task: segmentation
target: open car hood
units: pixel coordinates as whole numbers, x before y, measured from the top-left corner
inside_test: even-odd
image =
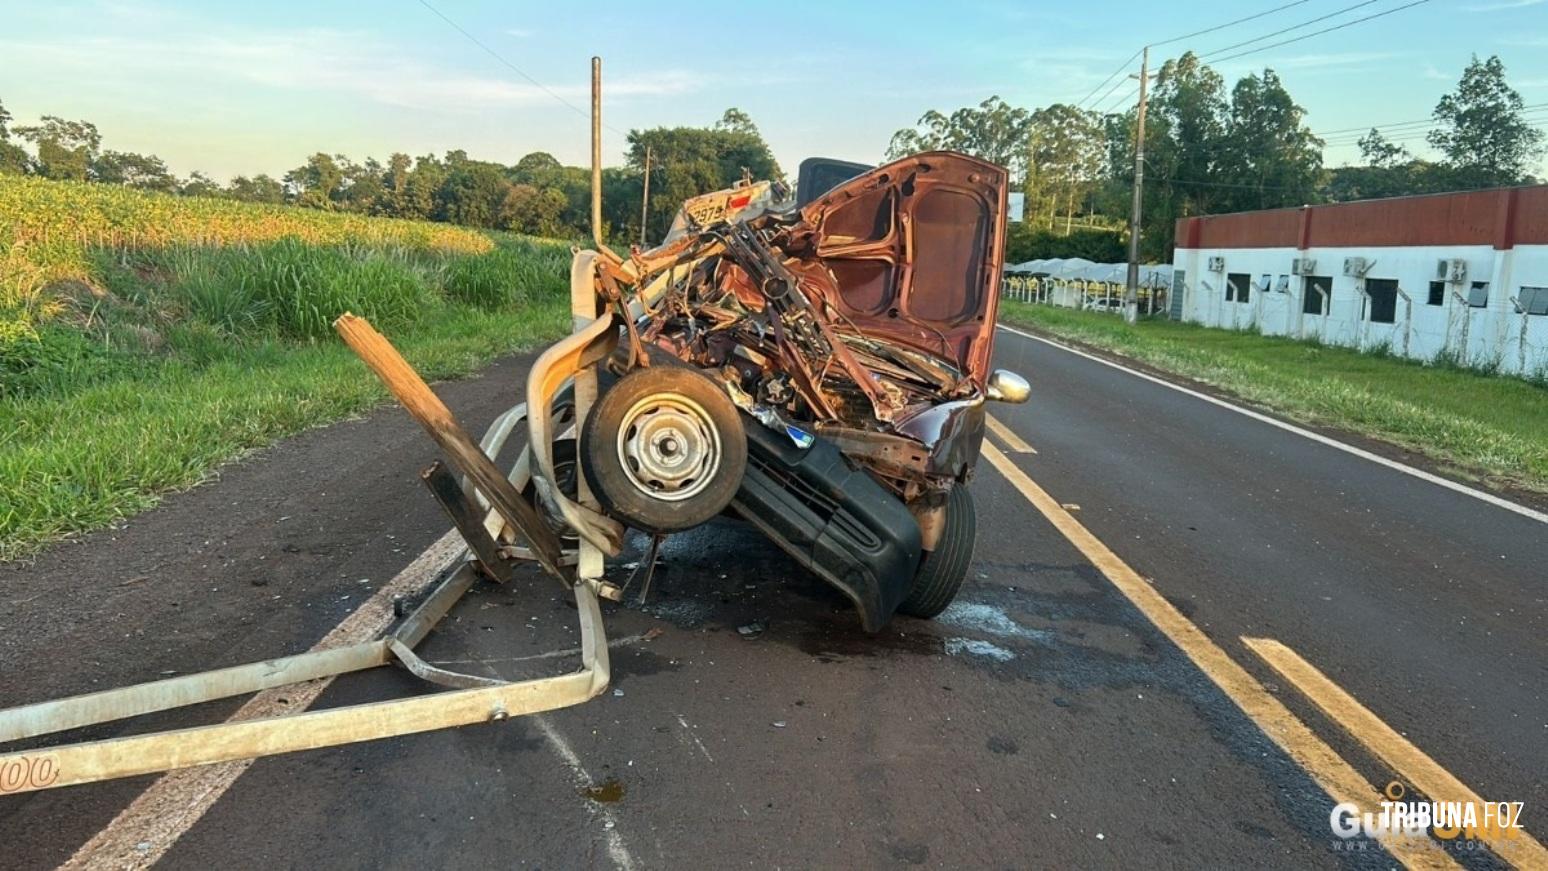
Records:
[[[800,223],[790,231],[791,238],[806,237],[799,263],[790,264],[806,288],[821,294],[843,317],[833,324],[838,333],[858,331],[869,338],[899,343],[950,362],[982,388],[988,373],[1002,261],[1008,173],[1000,166],[955,152],[929,152],[901,159],[844,182],[800,210]]]

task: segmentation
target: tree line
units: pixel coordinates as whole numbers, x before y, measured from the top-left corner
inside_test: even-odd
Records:
[[[1324,167],[1324,141],[1307,126],[1305,110],[1296,103],[1272,68],[1240,78],[1228,91],[1223,77],[1190,52],[1161,65],[1148,103],[1142,248],[1147,257],[1168,258],[1177,217],[1389,196],[1532,183],[1534,165],[1544,152],[1544,134],[1523,118],[1524,101],[1508,84],[1500,58],[1472,59],[1455,89],[1437,102],[1426,139],[1442,155],[1438,161],[1420,160],[1373,128],[1358,141],[1363,161],[1358,166]],[[933,110],[892,137],[889,158],[936,147],[966,151],[1006,165],[1026,195],[1026,226],[1019,232],[1030,239],[1069,234],[1078,226],[1105,225],[1117,233],[1129,216],[1136,126],[1136,109],[1105,113],[1060,103],[1030,111],[995,98],[946,114]],[[1087,229],[1081,245],[1089,248],[1095,232]]]
[[[341,154],[316,153],[278,178],[265,174],[237,176],[224,185],[197,171],[179,179],[158,156],[104,149],[102,136],[93,122],[44,115],[35,125],[11,125],[12,116],[0,102],[0,173],[32,174],[54,179],[101,182],[172,194],[224,198],[402,218],[437,221],[558,238],[580,238],[590,235],[590,168],[566,166],[546,152],[532,152],[511,165],[470,158],[463,149],[414,157],[400,152],[379,160],[371,156],[359,162]],[[638,240],[643,219],[649,240],[660,240],[684,198],[727,187],[744,177],[783,180],[783,173],[752,119],[733,107],[711,126],[632,130],[627,136],[627,164],[602,170],[605,235],[623,242]],[[642,216],[646,150],[651,154],[650,209]]]
[[[1374,127],[1360,139],[1360,165],[1326,168],[1323,141],[1306,123],[1306,115],[1271,68],[1243,76],[1228,91],[1223,77],[1190,52],[1161,65],[1148,106],[1142,247],[1147,258],[1168,258],[1176,219],[1182,216],[1526,183],[1544,150],[1544,133],[1523,117],[1524,101],[1508,84],[1500,58],[1472,59],[1455,89],[1438,100],[1427,137],[1441,159],[1419,159]],[[124,185],[147,190],[445,222],[560,238],[589,236],[589,169],[564,165],[547,152],[533,152],[510,165],[470,158],[462,149],[413,157],[402,152],[356,162],[343,154],[316,153],[278,178],[265,174],[238,176],[223,185],[198,172],[178,179],[158,156],[105,149],[95,124],[49,115],[32,125],[17,125],[0,103],[0,171]],[[1026,222],[1011,227],[1008,259],[1077,255],[1096,260],[1121,259],[1133,176],[1135,109],[1106,113],[1061,103],[1035,109],[1016,107],[996,96],[948,114],[932,110],[891,138],[886,158],[946,147],[1004,164],[1026,197]],[[785,179],[752,118],[732,107],[710,126],[630,130],[624,166],[603,169],[604,234],[619,243],[639,240],[643,220],[648,241],[659,240],[684,199],[751,178]],[[650,158],[650,212],[641,211],[647,152]]]

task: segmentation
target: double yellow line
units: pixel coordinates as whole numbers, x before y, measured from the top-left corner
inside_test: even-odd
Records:
[[[986,440],[981,452],[1009,482],[1135,606],[1194,662],[1219,688],[1338,803],[1351,802],[1365,812],[1379,813],[1382,794],[1203,632],[992,444]],[[1284,645],[1268,639],[1243,639],[1244,643],[1289,680],[1314,703],[1434,801],[1480,801],[1477,795]],[[1460,867],[1432,843],[1420,839],[1399,837],[1382,841],[1385,849],[1408,868],[1421,869]],[[1548,851],[1523,833],[1505,858],[1522,868],[1548,868]]]

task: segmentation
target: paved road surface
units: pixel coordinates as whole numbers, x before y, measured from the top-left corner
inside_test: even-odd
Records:
[[[844,602],[740,523],[721,522],[669,540],[650,601],[610,612],[615,689],[590,704],[546,716],[257,761],[215,798],[163,785],[172,809],[144,815],[133,802],[157,777],[0,798],[2,865],[44,869],[68,860],[174,868],[667,867],[1047,867],[1138,866],[1390,867],[1389,854],[1335,852],[1320,782],[1221,689],[1219,668],[1204,668],[1108,577],[993,462],[983,462],[973,488],[981,519],[973,575],[958,604],[937,622],[898,619],[879,637],[861,634]],[[1243,644],[1241,636],[1275,639],[1320,671],[1448,772],[1489,799],[1523,801],[1528,829],[1548,831],[1543,774],[1548,768],[1547,538],[1544,525],[1030,339],[1002,332],[997,357],[1033,382],[1033,401],[993,412],[1034,454],[997,438],[1007,469],[1035,481],[1211,642],[1284,704],[1371,785],[1406,779]],[[434,452],[400,410],[385,407],[365,419],[295,437],[118,529],[55,548],[28,565],[1,568],[0,703],[13,704],[306,649],[439,536],[445,526],[415,478]],[[433,662],[508,678],[557,672],[576,639],[572,613],[534,571],[515,587],[471,595],[421,650]],[[525,361],[507,360],[477,380],[443,386],[446,401],[476,429],[509,404]],[[384,671],[337,680],[316,708],[422,690],[406,674]],[[241,700],[145,721],[159,727],[221,720]]]

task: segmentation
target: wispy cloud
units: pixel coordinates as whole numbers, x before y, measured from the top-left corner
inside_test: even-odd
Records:
[[[1463,7],[1466,12],[1489,12],[1529,7],[1542,4],[1546,0],[1504,0],[1500,2],[1479,5],[1475,5]]]
[[[1424,79],[1443,81],[1449,81],[1454,77],[1440,70],[1432,64],[1426,63],[1421,74]]]
[[[363,33],[326,28],[213,36],[192,40],[176,36],[75,38],[65,42],[31,42],[0,39],[0,53],[11,62],[55,70],[66,67],[85,72],[115,70],[156,71],[232,79],[268,87],[317,93],[332,92],[404,108],[473,111],[553,103],[553,95],[527,82],[476,74],[406,59],[401,48]],[[703,77],[687,70],[667,69],[609,81],[610,98],[680,94],[697,90]],[[549,90],[572,102],[582,102],[589,92],[587,83],[549,83]]]
[[[508,28],[504,30],[505,35],[520,39],[530,38],[533,34],[533,30],[522,28]]]

